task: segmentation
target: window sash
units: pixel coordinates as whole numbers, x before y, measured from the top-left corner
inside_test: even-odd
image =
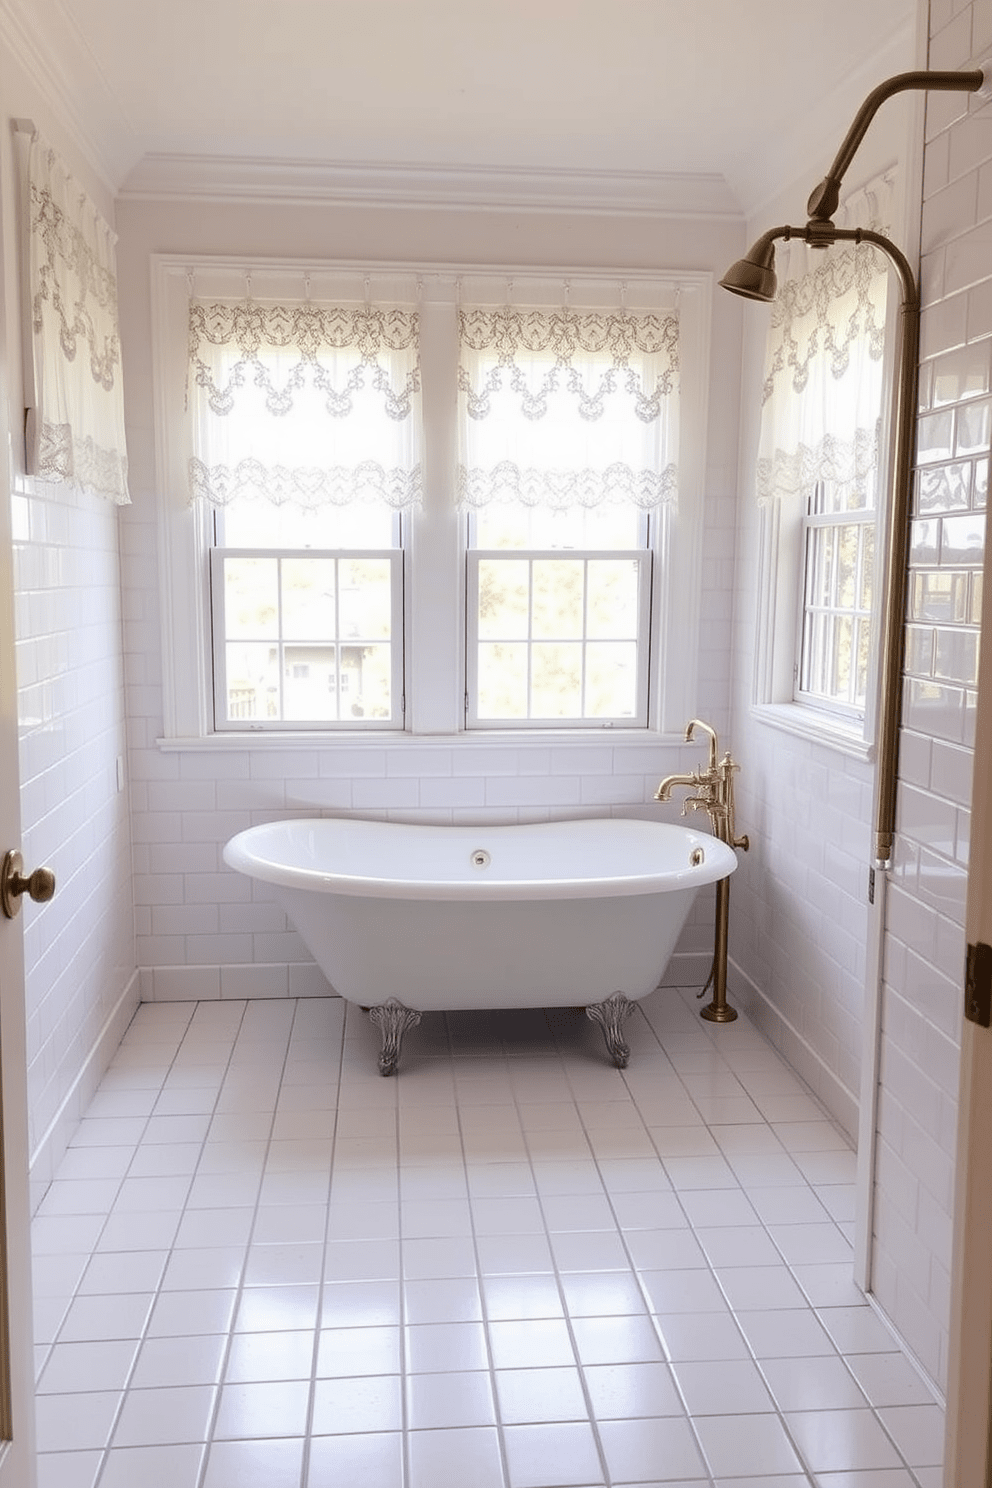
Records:
[[[809,505],[817,509],[805,517],[802,530],[803,572],[793,701],[851,719],[864,720],[869,682],[873,615],[873,568],[876,513],[871,507],[844,512],[822,513],[823,501],[812,495]],[[847,602],[841,593],[845,570],[852,595]],[[842,552],[845,542],[854,546],[854,554],[845,559]]]
[[[219,732],[402,730],[404,722],[403,551],[398,549],[291,549],[214,547],[209,550],[209,573],[213,675],[213,727]],[[260,624],[256,633],[237,634],[237,627],[228,625],[227,579],[234,574],[233,564],[244,560],[274,565],[274,620],[268,628]],[[342,566],[356,562],[377,562],[385,567],[389,614],[385,635],[373,625],[363,635],[361,627],[342,625]],[[310,630],[287,614],[285,568],[290,564],[333,564],[333,613],[329,626]],[[256,647],[256,660],[268,673],[263,712],[256,697],[231,707],[237,688],[230,661],[234,649]],[[334,706],[308,713],[293,696],[292,682],[308,680],[299,670],[312,664],[325,671]],[[362,705],[355,683],[368,659],[374,662],[370,685],[372,707],[384,686],[389,709],[387,716],[342,715],[342,710]],[[259,650],[268,649],[269,657],[259,658]],[[300,689],[313,697],[315,689]]]
[[[650,614],[654,557],[650,549],[499,549],[469,549],[466,555],[466,673],[465,722],[466,729],[588,729],[615,727],[644,728],[648,722],[650,659]],[[635,595],[631,623],[624,633],[599,633],[590,613],[590,582],[604,575],[594,565],[631,565],[635,571]],[[536,601],[542,577],[540,564],[574,565],[581,570],[581,604],[577,613],[556,632]],[[480,588],[489,568],[517,564],[517,571],[509,570],[510,583],[525,576],[526,605],[502,629],[480,621]],[[627,692],[632,701],[629,711],[613,708],[595,711],[595,693],[611,668],[628,672]],[[558,665],[558,676],[571,674],[571,710],[558,713],[540,708],[540,698],[549,694],[542,682]],[[505,684],[517,696],[516,711],[500,711],[484,707],[503,659]],[[494,656],[495,647],[507,647],[502,658]]]
[[[209,549],[216,544],[213,521],[224,513],[206,503],[189,506],[187,477],[191,443],[190,413],[185,403],[190,283],[203,299],[238,297],[250,272],[253,293],[280,299],[298,294],[304,278],[296,261],[230,259],[186,254],[152,254],[157,481],[158,560],[161,582],[163,703],[161,748],[232,747],[235,733],[251,748],[284,748],[295,733],[312,748],[313,729],[215,729]],[[456,740],[465,728],[464,546],[455,479],[456,407],[439,393],[455,377],[458,301],[468,286],[482,302],[499,304],[512,277],[514,296],[534,301],[561,288],[561,271],[506,265],[480,272],[476,265],[431,262],[379,264],[372,274],[373,297],[409,303],[416,276],[421,280],[421,356],[426,388],[425,426],[428,437],[423,505],[401,518],[407,558],[403,560],[405,714],[396,734]],[[677,433],[681,450],[678,520],[667,505],[651,516],[653,561],[648,730],[673,735],[697,709],[707,434],[706,399],[713,280],[707,271],[671,268],[662,274],[601,268],[571,282],[586,304],[615,305],[618,280],[626,282],[631,306],[672,305],[678,293],[682,371]],[[314,299],[360,303],[367,290],[368,266],[328,259],[308,267]],[[321,727],[319,737],[332,749],[350,746],[354,732]],[[586,729],[591,745],[600,732],[594,719]],[[545,733],[562,732],[554,720]]]

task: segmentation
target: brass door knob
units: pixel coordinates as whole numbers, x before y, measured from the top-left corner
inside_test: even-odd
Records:
[[[47,902],[54,896],[56,884],[54,875],[49,868],[38,868],[27,877],[23,875],[23,859],[19,851],[9,849],[4,856],[0,872],[0,905],[6,918],[13,918],[19,913],[22,896],[26,891],[31,899],[37,902]]]

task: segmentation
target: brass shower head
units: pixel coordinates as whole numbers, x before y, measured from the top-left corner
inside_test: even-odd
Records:
[[[733,293],[752,300],[767,302],[774,300],[777,290],[777,283],[774,267],[774,240],[781,232],[777,230],[773,233],[767,233],[757,240],[745,257],[734,263],[720,281],[721,286]]]

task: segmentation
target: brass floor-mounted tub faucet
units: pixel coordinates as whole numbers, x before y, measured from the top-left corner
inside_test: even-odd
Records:
[[[683,800],[682,815],[687,815],[690,810],[704,810],[709,815],[713,834],[733,848],[748,851],[748,836],[736,836],[734,774],[740,768],[727,751],[718,762],[718,739],[715,729],[700,720],[694,718],[686,725],[685,740],[690,743],[697,729],[709,736],[708,765],[685,775],[673,775],[661,780],[654,798],[661,802],[670,801],[673,787],[684,787],[694,792]],[[728,877],[717,881],[714,954],[711,971],[700,997],[713,985],[713,1001],[700,1011],[704,1019],[720,1023],[734,1021],[738,1014],[726,1001],[730,881]]]

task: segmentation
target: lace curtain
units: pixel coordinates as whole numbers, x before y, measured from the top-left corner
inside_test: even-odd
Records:
[[[351,308],[309,302],[261,303],[251,298],[250,287],[246,299],[205,303],[192,296],[189,314],[189,405],[192,421],[193,454],[189,463],[190,497],[222,506],[245,497],[310,509],[367,500],[401,510],[416,504],[421,497],[419,317],[415,310],[369,305]]]
[[[677,315],[671,311],[648,313],[531,309],[506,306],[497,309],[465,308],[459,311],[460,355],[458,374],[459,427],[458,504],[475,510],[495,501],[518,501],[527,506],[563,510],[620,501],[648,510],[676,501],[679,352]]]
[[[845,505],[863,506],[867,483],[878,465],[883,387],[883,364],[888,276],[885,256],[870,244],[839,243],[826,250],[816,250],[796,241],[776,247],[781,288],[770,312],[757,475],[758,502],[797,495],[807,499],[819,481],[834,482],[846,495]],[[891,221],[893,190],[892,176],[882,176],[847,200],[838,216],[838,225],[887,231]]]
[[[28,250],[35,406],[28,413],[28,471],[34,477],[71,486],[121,504],[129,503],[118,317],[115,235],[55,152],[36,132],[31,139],[28,169]]]

